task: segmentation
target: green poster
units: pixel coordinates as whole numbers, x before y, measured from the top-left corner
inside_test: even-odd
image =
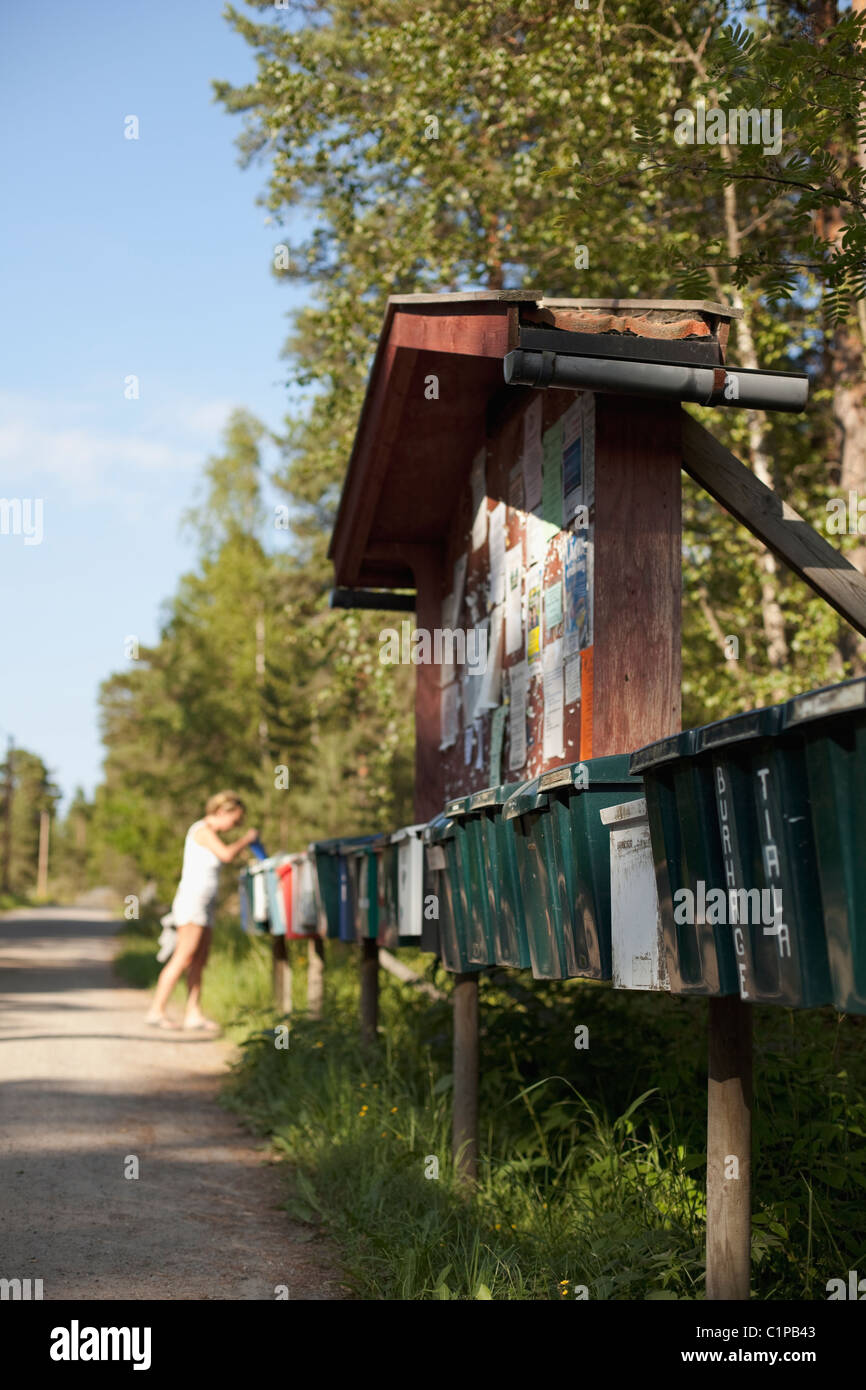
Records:
[[[562,470],[563,456],[563,429],[561,420],[547,430],[543,437],[543,460],[542,511],[543,519],[561,529],[563,522]]]

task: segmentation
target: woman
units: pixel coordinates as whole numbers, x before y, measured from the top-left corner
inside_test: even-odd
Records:
[[[195,822],[186,835],[181,879],[172,905],[171,914],[177,927],[177,941],[173,953],[160,973],[152,1005],[145,1022],[163,1028],[174,1027],[163,1011],[182,973],[187,972],[188,999],[183,1028],[219,1032],[219,1025],[202,1015],[199,1003],[203,970],[208,957],[221,864],[234,861],[257,837],[257,830],[251,830],[229,845],[218,836],[241,823],[245,811],[244,804],[233,791],[221,791],[207,800],[205,817]]]

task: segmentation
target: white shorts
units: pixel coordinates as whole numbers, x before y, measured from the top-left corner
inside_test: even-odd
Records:
[[[188,924],[194,924],[212,928],[214,924],[214,919],[216,899],[212,897],[207,898],[188,891],[179,889],[176,894],[171,907],[171,913],[176,927]]]

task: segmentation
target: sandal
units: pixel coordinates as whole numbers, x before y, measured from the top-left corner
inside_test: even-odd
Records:
[[[220,1025],[213,1021],[207,1019],[203,1019],[193,1023],[188,1023],[184,1022],[182,1026],[184,1031],[202,1031],[210,1033],[217,1033],[221,1031]]]
[[[174,1031],[177,1027],[168,1018],[162,1017],[153,1017],[146,1016],[144,1022],[151,1027],[156,1027],[161,1029]]]

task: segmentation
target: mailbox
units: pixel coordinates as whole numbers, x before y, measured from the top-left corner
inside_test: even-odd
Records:
[[[382,861],[390,851],[390,835],[382,834],[358,840],[343,842],[349,870],[348,875],[353,922],[352,934],[341,939],[378,939],[380,923],[384,918],[385,904],[385,865]]]
[[[866,1014],[866,784],[866,680],[860,678],[799,696],[789,701],[783,712],[783,729],[804,741],[813,834],[817,857],[829,967],[834,1003],[843,1012]]]
[[[470,812],[471,796],[453,798],[445,805],[445,813],[454,823],[454,852],[463,912],[466,957],[469,964],[486,965],[495,963],[494,936],[482,842],[482,831],[479,814]]]
[[[742,999],[758,1003],[775,1003],[796,1007],[816,1007],[832,1000],[803,740],[782,728],[782,706],[773,706],[738,715],[696,730],[696,753],[711,755],[729,914]]]
[[[643,797],[609,806],[600,811],[600,818],[609,835],[612,976],[614,988],[633,990],[667,990],[668,984],[663,935],[660,916],[646,801]]]
[[[466,948],[464,908],[465,894],[460,885],[460,870],[457,860],[458,827],[454,819],[442,814],[431,821],[424,830],[425,862],[424,895],[434,897],[438,911],[438,953],[446,969],[455,973],[469,973],[481,967],[469,960]],[[428,923],[425,919],[422,935],[422,948],[429,949]]]
[[[264,860],[251,865],[247,869],[251,895],[251,918],[258,932],[269,932],[270,926],[266,873],[266,866],[270,861]]]
[[[392,852],[386,884],[386,896],[389,900],[389,919],[395,923],[398,939],[409,944],[420,944],[424,919],[424,850],[422,837],[425,827],[423,823],[404,827],[394,832],[390,838]]]
[[[283,914],[286,924],[286,936],[292,939],[302,939],[316,934],[317,926],[315,900],[312,889],[311,867],[308,856],[303,854],[286,855],[276,870],[282,896]]]
[[[518,865],[513,822],[504,819],[503,806],[520,784],[511,783],[478,791],[469,797],[467,813],[477,830],[482,879],[486,883],[488,917],[494,959],[497,964],[522,969],[530,967],[531,963]]]
[[[665,942],[666,965],[671,993],[713,996],[736,994],[738,989],[732,928],[725,907],[728,901],[713,783],[712,759],[695,755],[695,731],[690,730],[653,743],[631,755],[630,769],[643,776],[659,906]]]
[[[309,852],[314,858],[319,901],[325,921],[327,938],[350,941],[355,940],[354,907],[346,854],[355,846],[369,841],[373,837],[367,836],[358,837],[317,841],[310,845]]]
[[[642,779],[630,776],[627,755],[614,755],[555,768],[519,788],[507,802],[503,816],[513,823],[525,900],[526,925],[534,973],[540,978],[584,977],[609,980],[611,973],[609,836],[599,820],[599,811],[634,797],[642,788]]]

